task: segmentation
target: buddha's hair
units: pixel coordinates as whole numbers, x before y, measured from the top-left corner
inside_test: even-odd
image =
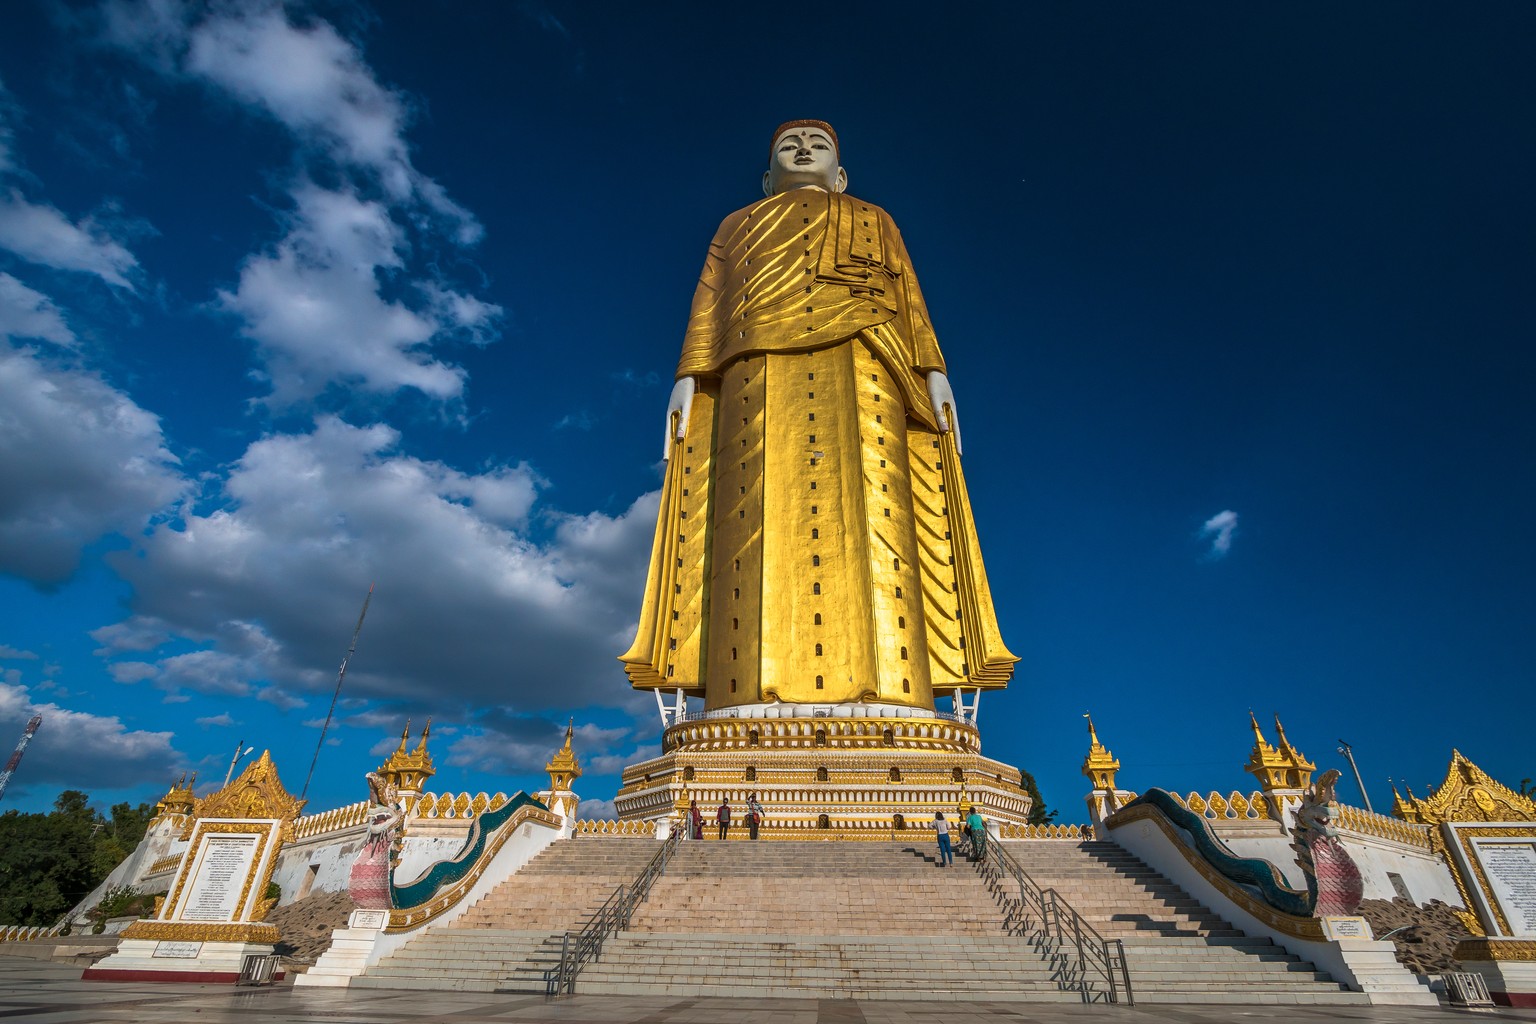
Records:
[[[812,119],[797,120],[787,121],[776,128],[770,140],[770,159],[777,141],[782,134],[790,129],[806,127],[818,128],[828,134],[840,155],[840,143],[836,133],[830,124],[824,121]]]

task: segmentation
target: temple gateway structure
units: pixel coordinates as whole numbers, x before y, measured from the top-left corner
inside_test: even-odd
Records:
[[[896,224],[883,209],[847,195],[836,133],[825,121],[792,121],[773,133],[761,201],[727,216],[711,242],[694,298],[666,421],[667,472],[637,636],[622,660],[633,687],[655,691],[664,731],[662,756],[627,768],[616,803],[621,819],[662,819],[689,802],[742,804],[754,792],[765,806],[768,837],[887,837],[891,829],[974,801],[998,821],[1024,823],[1032,806],[1017,769],[982,756],[978,718],[981,692],[1005,688],[1016,661],[1000,635],[962,473],[958,410],[916,275]]]

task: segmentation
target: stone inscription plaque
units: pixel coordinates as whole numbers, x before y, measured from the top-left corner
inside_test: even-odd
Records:
[[[1326,938],[1332,939],[1343,939],[1347,938],[1372,939],[1373,935],[1368,923],[1362,916],[1324,916],[1321,920]]]
[[[152,956],[156,958],[168,958],[195,959],[200,955],[202,948],[202,942],[168,941],[160,941],[156,945]]]
[[[1517,841],[1474,839],[1471,845],[1484,870],[1495,898],[1514,935],[1536,935],[1536,840]]]
[[[179,920],[231,922],[235,920],[247,878],[252,869],[262,836],[256,835],[208,835],[204,841],[204,849],[191,884],[190,892],[178,916]]]

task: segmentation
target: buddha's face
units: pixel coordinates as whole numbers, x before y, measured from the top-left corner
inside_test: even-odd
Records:
[[[839,166],[836,145],[822,129],[802,126],[788,129],[779,135],[774,144],[768,171],[764,174],[764,193],[770,195],[804,187],[816,187],[828,192],[841,192],[846,186],[846,172]]]

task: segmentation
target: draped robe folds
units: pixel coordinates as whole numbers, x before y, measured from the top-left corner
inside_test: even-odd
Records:
[[[828,703],[874,701],[932,709],[934,697],[962,688],[1005,687],[1016,661],[1001,641],[952,434],[939,432],[925,377],[946,368],[900,234],[884,210],[850,196],[803,189],[772,196],[726,218],[712,242],[695,295],[677,375],[698,378],[687,433],[671,450],[638,632],[622,662],[635,688],[681,689],[715,709],[771,702]]]

